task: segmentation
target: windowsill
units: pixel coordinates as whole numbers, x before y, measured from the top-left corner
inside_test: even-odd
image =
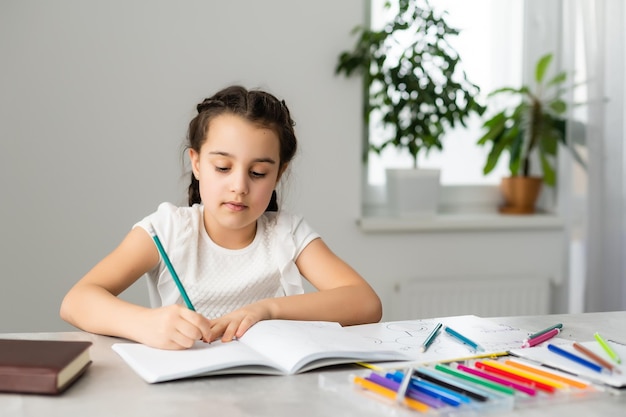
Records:
[[[436,214],[411,217],[397,216],[390,212],[385,203],[385,191],[383,186],[366,186],[367,200],[363,205],[361,217],[357,221],[359,229],[366,233],[403,232],[415,233],[424,232],[486,231],[537,230],[562,230],[565,226],[565,220],[556,213],[548,211],[541,211],[531,215],[523,215],[501,214],[496,209],[502,202],[502,196],[497,186],[441,186],[440,191],[438,209]]]
[[[394,232],[445,232],[468,231],[496,231],[519,230],[550,230],[563,229],[565,224],[562,218],[556,214],[544,213],[539,213],[531,215],[505,215],[494,212],[490,213],[439,213],[431,216],[409,217],[395,217],[388,215],[365,215],[357,220],[360,230],[367,233]]]

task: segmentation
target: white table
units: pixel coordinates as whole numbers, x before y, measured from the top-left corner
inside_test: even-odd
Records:
[[[171,382],[151,385],[144,382],[111,350],[111,345],[119,339],[80,332],[62,332],[58,333],[34,333],[0,334],[1,338],[88,340],[94,343],[91,349],[93,363],[85,375],[60,396],[54,397],[0,393],[0,417],[44,416],[48,417],[97,416],[131,417],[140,416],[177,416],[184,417],[201,416],[232,417],[255,416],[289,417],[324,416],[353,416],[357,417],[380,416],[380,408],[374,406],[370,411],[354,407],[354,398],[349,399],[320,385],[325,380],[341,381],[351,373],[362,372],[362,367],[346,366],[323,369],[293,376],[221,376]],[[531,330],[545,328],[560,321],[565,325],[560,337],[581,341],[592,340],[594,331],[626,340],[626,312],[493,318],[495,322],[511,325]],[[544,406],[515,410],[505,415],[520,416],[600,416],[605,417],[626,415],[626,392],[620,395],[605,395],[572,403],[548,404]]]

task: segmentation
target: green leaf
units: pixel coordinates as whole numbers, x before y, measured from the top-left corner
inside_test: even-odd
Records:
[[[496,166],[499,159],[504,148],[502,147],[498,147],[494,146],[488,155],[488,157],[485,165],[483,169],[483,174],[486,175],[490,173],[495,167]]]
[[[549,65],[552,60],[553,56],[550,52],[540,58],[536,66],[535,73],[535,79],[538,83],[542,83],[544,77],[547,69]]]
[[[517,175],[521,165],[522,154],[522,146],[524,142],[524,132],[519,126],[515,135],[512,139],[510,148],[509,149],[510,154],[509,169],[511,171],[511,175],[513,176]]]
[[[563,71],[554,76],[554,77],[545,85],[549,87],[551,86],[560,84],[566,81],[567,77],[567,73]]]
[[[504,87],[495,90],[488,94],[488,97],[494,96],[494,95],[503,93],[507,92],[508,93],[513,93],[517,94],[524,93],[528,90],[526,87],[518,88],[520,89],[509,87]]]
[[[567,108],[566,104],[563,100],[559,99],[558,99],[553,101],[549,104],[549,106],[554,112],[558,114],[562,114],[566,112]]]
[[[556,182],[556,176],[555,171],[549,161],[545,154],[540,153],[541,158],[541,162],[543,174],[543,182],[549,186],[554,186]]]
[[[553,129],[549,129],[547,132],[543,132],[540,143],[539,143],[541,151],[546,153],[550,155],[556,155],[558,148],[558,142],[559,137],[558,132],[554,131]]]
[[[501,134],[493,139],[493,146],[490,152],[486,163],[483,169],[483,174],[488,174],[494,169],[498,162],[504,150],[508,149],[511,143],[514,139],[517,134],[517,126],[513,126],[513,128],[511,129],[501,131]]]

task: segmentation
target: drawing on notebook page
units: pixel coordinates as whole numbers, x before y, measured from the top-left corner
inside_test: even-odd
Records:
[[[530,332],[508,325],[502,325],[481,317],[470,315],[442,318],[422,319],[390,322],[356,326],[345,328],[348,330],[360,334],[374,343],[389,349],[401,351],[410,356],[420,363],[425,363],[464,358],[494,354],[505,354],[508,350],[521,347]],[[426,352],[421,352],[421,346],[432,330],[439,322],[457,329],[484,348],[484,352],[478,352],[447,334],[440,334],[432,343]]]

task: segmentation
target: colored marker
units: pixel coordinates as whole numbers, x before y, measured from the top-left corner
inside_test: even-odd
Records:
[[[535,338],[554,329],[559,328],[557,329],[562,329],[563,325],[560,323],[558,323],[545,329],[530,335],[529,335],[527,340]]]
[[[427,337],[423,343],[420,348],[420,352],[425,352],[435,339],[438,334],[438,333],[442,326],[442,323],[438,323],[435,327]]]
[[[565,388],[566,384],[537,375],[531,374],[525,371],[501,363],[496,361],[486,360],[487,361],[475,363],[475,366],[488,372],[496,373],[523,383],[550,393],[555,392],[557,388]]]
[[[445,326],[444,329],[448,334],[466,344],[470,346],[474,349],[478,351],[484,351],[484,349],[475,342],[463,335],[447,326]]]
[[[162,245],[160,240],[156,233],[155,229],[152,226],[149,231],[156,245],[158,250],[166,265],[186,305],[189,310],[196,311],[188,296],[168,256],[165,250]]]
[[[504,385],[490,381],[486,379],[475,376],[465,372],[459,369],[455,369],[448,365],[436,364],[435,369],[453,376],[475,384],[477,384],[502,393],[510,395],[514,395],[515,391],[514,389]]]
[[[509,387],[532,396],[536,396],[536,390],[527,386],[517,383],[508,379],[502,378],[461,364],[459,364],[458,369],[476,376],[504,386]]]
[[[397,392],[401,384],[400,382],[403,378],[404,374],[399,371],[392,373],[388,372],[385,376],[375,373],[371,373],[366,379],[370,380],[393,390]],[[444,402],[438,399],[420,392],[408,387],[406,393],[406,397],[408,397],[423,403],[433,408],[439,408],[447,406]]]
[[[411,378],[413,372],[413,368],[408,368],[404,375],[404,376],[397,391],[396,401],[399,403],[403,402],[406,395],[407,389],[408,389]]]
[[[587,360],[565,350],[557,346],[548,343],[547,349],[563,357],[568,359],[597,372],[601,372],[603,367]]]
[[[533,347],[554,337],[560,333],[560,328],[555,328],[550,330],[535,337],[527,339],[521,347]]]
[[[558,381],[560,381],[577,388],[586,388],[590,385],[585,382],[567,377],[548,371],[544,369],[540,366],[536,366],[531,364],[524,363],[513,359],[509,359],[504,362],[511,366],[542,376]]]
[[[380,385],[370,380],[361,377],[355,376],[353,380],[354,383],[369,391],[373,392],[382,396],[390,399],[395,400],[396,395],[395,391],[386,387]],[[421,412],[425,412],[429,410],[429,408],[426,404],[420,403],[420,402],[409,398],[405,398],[403,404],[410,408],[414,409]]]
[[[415,375],[424,380],[438,385],[463,395],[480,402],[485,402],[488,398],[486,396],[471,390],[466,386],[443,376],[437,375],[437,373],[429,371],[428,369],[421,369],[414,371],[414,375]]]
[[[432,397],[442,401],[445,403],[456,407],[464,403],[468,403],[471,401],[469,397],[455,392],[438,385],[423,380],[418,377],[411,375],[409,390],[410,393],[418,392]],[[387,377],[392,379],[397,382],[403,380],[405,374],[399,371],[392,373],[387,373]]]
[[[605,351],[616,363],[621,364],[621,360],[619,356],[617,354],[600,335],[597,331],[594,335],[594,336],[596,340],[601,346]]]
[[[618,373],[621,373],[621,371],[610,363],[604,359],[582,345],[574,341],[573,346],[577,351],[582,353],[588,357],[592,360],[598,363],[612,372],[615,371]]]
[[[435,384],[416,378],[412,378],[410,385],[413,389],[439,399],[448,404],[456,407],[462,404],[471,402],[470,398]]]

